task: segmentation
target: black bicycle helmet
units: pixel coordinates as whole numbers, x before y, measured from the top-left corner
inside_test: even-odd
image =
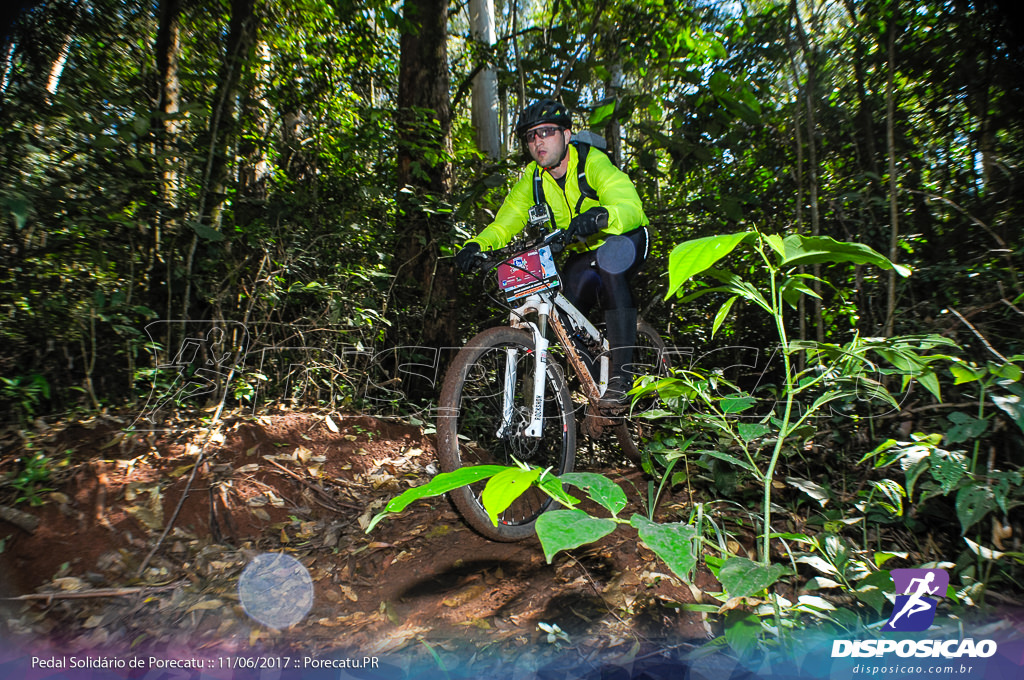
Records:
[[[567,108],[559,102],[549,99],[541,99],[523,109],[516,124],[515,132],[518,137],[522,138],[528,130],[538,125],[546,123],[557,125],[563,128],[570,128],[572,120]]]

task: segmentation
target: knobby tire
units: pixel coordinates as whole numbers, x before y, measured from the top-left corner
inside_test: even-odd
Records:
[[[535,362],[533,336],[527,331],[503,326],[489,329],[475,336],[457,355],[447,372],[441,392],[437,424],[439,462],[442,471],[450,472],[464,466],[488,464],[515,465],[514,459],[560,474],[571,471],[575,460],[576,434],[574,407],[559,365],[549,361],[547,367],[543,428],[541,438],[524,437],[517,431],[528,419],[527,386],[531,385]],[[553,501],[539,489],[530,488],[500,516],[497,526],[492,524],[479,498],[486,481],[452,491],[449,496],[467,523],[485,537],[506,542],[522,540],[533,535],[536,518],[552,506]],[[501,437],[496,436],[502,420],[507,349],[514,349],[516,358],[515,421],[509,433]]]

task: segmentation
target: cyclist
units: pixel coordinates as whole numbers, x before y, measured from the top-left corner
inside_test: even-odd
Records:
[[[542,99],[526,107],[519,116],[514,130],[532,159],[523,176],[512,188],[491,224],[466,243],[456,256],[456,264],[465,272],[470,271],[482,250],[502,248],[529,223],[529,210],[538,202],[546,203],[554,226],[568,230],[572,241],[565,250],[570,254],[561,270],[565,296],[584,314],[588,314],[599,301],[603,307],[610,350],[609,384],[602,399],[602,407],[611,410],[622,408],[632,383],[627,367],[631,362],[636,338],[637,310],[630,282],[647,257],[649,247],[648,222],[636,189],[627,175],[616,167],[603,152],[586,152],[585,168],[579,168],[580,149],[572,142],[572,117],[563,105],[550,99]],[[581,184],[592,188],[592,192],[581,190]]]

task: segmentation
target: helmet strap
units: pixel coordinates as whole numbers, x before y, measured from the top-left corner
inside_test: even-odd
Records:
[[[560,165],[565,159],[568,154],[570,143],[565,141],[563,148],[563,152],[559,160],[558,164]]]

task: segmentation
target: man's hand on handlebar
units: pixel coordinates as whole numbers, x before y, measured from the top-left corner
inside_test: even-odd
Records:
[[[584,237],[592,235],[608,227],[609,215],[607,208],[599,206],[586,211],[573,218],[570,224],[570,231],[580,236]]]
[[[456,266],[464,273],[468,274],[486,268],[494,262],[496,258],[500,260],[506,257],[506,251],[511,252],[515,250],[526,250],[543,246],[550,246],[555,253],[561,251],[577,231],[578,225],[572,224],[567,230],[554,230],[529,244],[519,243],[513,244],[501,250],[484,253],[478,243],[471,241],[466,243],[462,249],[454,256]]]
[[[480,244],[473,242],[468,242],[455,256],[455,263],[463,273],[470,273],[486,262],[487,258],[481,251]]]

